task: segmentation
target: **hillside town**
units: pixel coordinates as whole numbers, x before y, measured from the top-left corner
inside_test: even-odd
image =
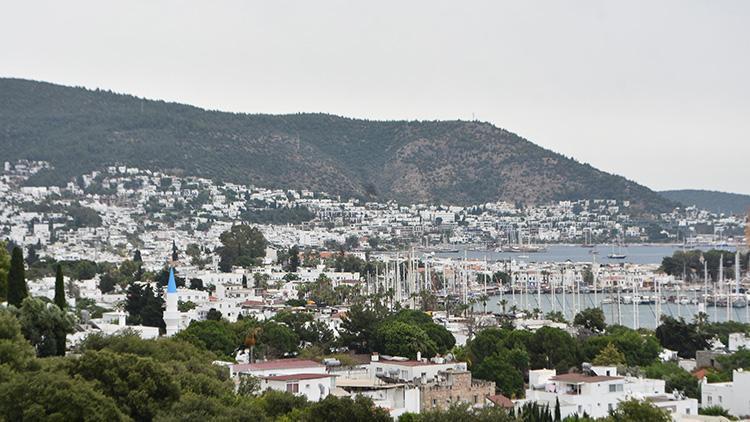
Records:
[[[109,167],[68,182],[65,186],[46,186],[34,184],[50,165],[44,162],[19,161],[15,163],[5,162],[0,182],[0,232],[3,238],[17,244],[35,245],[37,254],[68,260],[85,258],[119,264],[135,249],[140,249],[146,268],[160,268],[174,241],[182,251],[190,245],[200,245],[201,249],[210,251],[219,246],[219,235],[234,224],[251,223],[258,227],[273,248],[288,248],[295,245],[303,248],[330,249],[332,245],[357,244],[357,250],[374,251],[416,248],[437,251],[454,249],[458,246],[505,251],[536,252],[548,244],[569,243],[573,244],[669,242],[698,247],[718,247],[741,242],[745,215],[718,215],[688,207],[659,215],[655,220],[641,220],[629,213],[629,203],[603,199],[560,202],[543,206],[528,206],[498,202],[464,207],[417,204],[404,205],[335,198],[317,192],[267,189],[225,183],[217,184],[207,179],[170,176],[162,173],[125,167]],[[208,267],[216,268],[219,260],[210,255],[199,258],[208,260]]]
[[[545,207],[493,202],[469,207],[363,202],[314,192],[264,189],[124,167],[108,167],[59,186],[38,186],[49,163],[21,161],[5,164],[0,181],[0,229],[14,268],[22,268],[26,299],[15,303],[22,309],[57,302],[74,311],[63,340],[54,344],[58,354],[76,354],[98,339],[128,337],[142,342],[174,337],[214,352],[214,362],[238,392],[278,391],[304,397],[307,402],[363,396],[394,419],[432,412],[447,412],[459,407],[524,413],[544,409],[562,418],[604,418],[630,401],[646,402],[678,421],[694,421],[705,408],[737,416],[750,415],[741,393],[745,387],[745,345],[750,344],[748,255],[742,250],[745,216],[718,215],[688,207],[646,221],[628,213],[629,204],[608,200],[563,201]],[[613,256],[596,258],[594,243],[642,243],[656,240],[683,243],[671,259],[685,259],[697,247],[712,248],[699,256],[704,270],[656,262],[639,263]],[[561,243],[591,251],[581,260],[535,260],[549,246]],[[666,332],[668,323],[701,339],[689,347]],[[468,257],[469,252],[513,253],[509,259]],[[35,344],[42,356],[49,345],[42,340]],[[662,371],[683,373],[679,382]],[[7,301],[13,301],[9,275]]]

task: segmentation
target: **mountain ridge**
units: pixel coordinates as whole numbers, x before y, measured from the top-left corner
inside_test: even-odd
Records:
[[[685,206],[694,206],[717,213],[730,213],[740,215],[750,213],[750,195],[719,191],[712,190],[692,189],[680,189],[676,190],[668,190],[658,192],[663,196],[669,200],[683,204]]]
[[[122,164],[160,170],[172,170],[223,181],[277,188],[307,189],[376,200],[395,200],[406,203],[435,202],[466,204],[504,200],[531,204],[570,199],[615,199],[631,201],[637,210],[656,212],[668,210],[674,203],[643,186],[619,176],[613,175],[541,147],[509,131],[484,122],[450,121],[375,121],[317,113],[276,115],[235,113],[204,109],[184,104],[139,98],[125,94],[18,79],[0,78],[0,137],[8,159],[26,158],[49,161],[56,168],[36,180],[57,183],[105,165]]]

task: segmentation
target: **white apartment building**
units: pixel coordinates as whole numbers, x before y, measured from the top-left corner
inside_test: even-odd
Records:
[[[289,392],[306,397],[309,401],[318,401],[324,399],[336,389],[336,376],[328,373],[325,365],[310,360],[296,359],[281,359],[270,361],[230,365],[230,376],[238,383],[242,375],[251,375],[259,378],[261,382],[261,390],[269,389]]]
[[[741,369],[733,371],[733,379],[731,382],[709,383],[704,377],[701,387],[701,403],[702,407],[719,406],[729,411],[730,414],[740,417],[750,415],[750,372],[745,372]]]
[[[657,407],[666,409],[674,415],[696,415],[698,410],[697,400],[677,396],[665,392],[665,381],[661,380],[618,376],[616,367],[592,367],[594,375],[575,373],[557,375],[555,370],[546,369],[529,371],[529,387],[526,392],[526,398],[515,402],[518,407],[529,401],[553,408],[558,400],[562,418],[576,415],[581,416],[585,413],[594,418],[606,417],[622,401],[633,399],[646,400]]]

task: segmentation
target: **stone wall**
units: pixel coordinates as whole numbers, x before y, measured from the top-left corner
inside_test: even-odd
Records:
[[[477,407],[481,407],[485,405],[485,398],[495,394],[495,386],[494,382],[490,382],[477,380],[473,380],[470,372],[466,371],[454,372],[440,372],[440,379],[435,382],[431,382],[420,386],[420,411],[426,411],[437,409],[448,409],[452,404],[461,403],[465,403],[471,406]]]

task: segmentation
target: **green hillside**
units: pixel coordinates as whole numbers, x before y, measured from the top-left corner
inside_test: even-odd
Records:
[[[739,194],[705,190],[672,190],[659,192],[662,196],[671,201],[678,202],[687,206],[694,206],[717,213],[734,214],[740,215],[748,213],[750,209],[750,195]]]
[[[23,158],[51,161],[55,170],[40,175],[36,182],[63,182],[78,174],[112,164],[122,164],[268,187],[302,188],[380,200],[395,199],[404,202],[441,202],[461,204],[501,200],[537,203],[565,199],[596,198],[627,199],[641,210],[656,211],[670,209],[671,202],[645,187],[542,148],[512,133],[487,123],[456,121],[368,121],[321,114],[254,115],[209,111],[190,106],[144,99],[98,90],[90,90],[17,79],[0,79],[0,139],[5,160]]]

